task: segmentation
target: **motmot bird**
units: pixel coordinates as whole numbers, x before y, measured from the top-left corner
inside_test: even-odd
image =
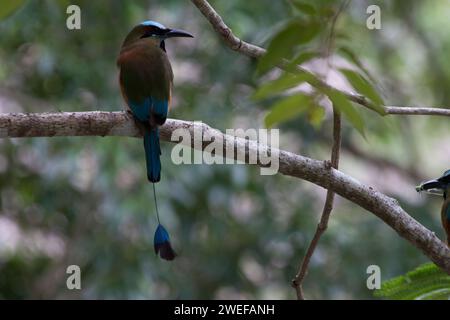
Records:
[[[154,244],[156,254],[160,253],[161,258],[168,260],[174,259],[175,253],[170,245],[169,235],[165,228],[160,224],[156,200],[155,184],[161,180],[161,171],[159,131],[158,127],[165,123],[170,105],[173,81],[173,74],[170,62],[166,53],[165,40],[174,37],[194,37],[185,31],[167,28],[160,23],[153,21],[144,21],[131,30],[123,42],[117,64],[120,70],[119,79],[121,91],[129,111],[143,131],[143,135],[147,173],[148,180],[153,183],[153,187],[158,225],[155,235]]]
[[[444,200],[443,205],[441,211],[441,219],[443,227],[446,233],[447,239],[447,245],[450,246],[450,170],[446,170],[442,176],[436,179],[425,182],[416,188],[417,192],[425,191],[429,193],[443,195]]]

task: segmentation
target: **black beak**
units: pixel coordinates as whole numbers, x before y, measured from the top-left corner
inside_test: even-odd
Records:
[[[436,180],[431,180],[423,183],[419,186],[416,187],[416,191],[419,192],[423,191],[427,191],[431,193],[435,193],[442,194],[446,186],[445,183],[435,179]]]
[[[194,36],[187,32],[182,30],[172,29],[168,29],[166,33],[165,32],[165,36],[166,38],[179,37],[185,37],[194,38],[192,37]]]

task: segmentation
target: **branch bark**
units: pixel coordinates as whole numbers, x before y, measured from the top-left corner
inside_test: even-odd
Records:
[[[305,180],[332,191],[358,205],[377,216],[398,233],[402,237],[418,248],[434,263],[450,274],[450,249],[431,232],[405,212],[396,200],[363,184],[340,171],[332,168],[326,162],[313,159],[282,150],[271,148],[271,152],[279,155],[279,173]],[[62,112],[60,113],[24,114],[0,114],[0,138],[27,137],[84,136],[124,136],[139,137],[140,133],[131,117],[126,112]],[[204,124],[172,119],[168,119],[165,125],[161,127],[161,140],[171,141],[172,132],[177,129],[185,129],[194,137],[194,131],[203,132],[203,139],[202,143],[191,141],[191,146],[202,150],[210,143],[206,141],[223,141],[228,145],[235,145],[234,158],[244,156],[249,159],[249,154],[268,147],[256,142],[223,134],[218,130]],[[258,163],[261,168],[265,165]]]
[[[450,117],[450,109],[441,108],[427,107],[411,107],[391,106],[386,106],[385,109],[388,115],[426,115],[445,116]]]
[[[218,33],[226,45],[235,51],[252,58],[260,58],[266,53],[266,49],[244,41],[234,35],[232,31],[225,23],[221,17],[209,3],[205,0],[190,0],[192,2],[209,22],[217,33]],[[450,117],[450,109],[443,108],[421,107],[411,107],[385,106],[384,108],[387,115],[431,115],[446,116]],[[370,101],[363,96],[338,90],[320,79],[320,77],[316,77],[318,80],[321,87],[328,88],[332,88],[344,94],[350,100],[371,110],[372,108]],[[304,73],[312,73],[298,65],[297,71]],[[284,70],[284,66],[282,63],[279,67]]]

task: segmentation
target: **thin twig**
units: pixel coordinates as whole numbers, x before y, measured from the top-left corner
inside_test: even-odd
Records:
[[[328,223],[333,207],[335,193],[331,190],[328,189],[320,220],[318,224],[314,235],[301,264],[298,272],[292,282],[292,284],[296,292],[298,300],[304,300],[303,283],[307,273],[310,261],[315,250],[322,235],[326,230],[328,226]],[[341,116],[339,111],[333,105],[333,140],[330,163],[330,168],[338,169],[339,165],[341,140]],[[327,65],[330,69],[329,57],[332,51],[333,40],[336,24],[340,15],[349,4],[350,0],[344,0],[332,20],[329,37],[327,43],[326,57],[328,61]]]
[[[221,37],[225,44],[233,50],[252,58],[260,58],[266,53],[266,49],[260,47],[242,40],[233,34],[232,30],[227,26],[221,17],[209,3],[205,0],[191,0],[191,1],[207,19],[214,29]],[[387,115],[429,115],[450,116],[450,109],[446,108],[427,108],[405,107],[384,107]],[[373,107],[371,103],[368,99],[361,95],[343,91],[334,88],[325,82],[319,79],[318,86],[339,91],[345,95],[351,101],[369,109],[373,110]],[[311,72],[298,65],[297,70],[299,72],[312,74]],[[285,64],[281,63],[278,68],[284,69]]]
[[[448,108],[423,107],[413,107],[393,106],[386,106],[385,109],[388,115],[426,115],[445,116],[450,117],[450,109]]]
[[[292,284],[296,291],[297,299],[304,300],[304,297],[302,285],[307,273],[309,264],[312,256],[322,235],[326,230],[328,226],[328,221],[332,211],[334,198],[335,194],[332,190],[328,190],[321,217],[312,240],[311,241],[297,274],[293,280]],[[329,163],[329,169],[333,168],[338,169],[340,152],[341,138],[341,115],[334,107],[333,112],[333,145],[332,149],[331,160]]]

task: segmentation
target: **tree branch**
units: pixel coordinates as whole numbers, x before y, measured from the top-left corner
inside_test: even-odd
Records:
[[[225,44],[233,50],[252,58],[260,58],[266,53],[266,49],[244,41],[234,35],[232,31],[225,23],[221,17],[209,3],[205,0],[191,0],[192,2],[209,22],[217,33],[220,35]],[[450,109],[425,107],[408,107],[386,106],[384,108],[387,115],[431,115],[446,116],[450,117]],[[373,109],[369,100],[363,96],[338,90],[325,82],[318,77],[315,77],[321,87],[332,89],[339,91],[343,94],[350,100],[369,109]],[[298,65],[297,71],[304,73],[312,73]],[[285,65],[281,64],[279,68],[284,69]]]
[[[310,261],[323,234],[328,227],[328,223],[333,207],[335,195],[334,191],[328,190],[321,216],[312,240],[311,241],[297,273],[292,282],[292,284],[296,292],[298,300],[304,300],[303,283],[308,271]],[[338,169],[340,156],[341,142],[341,114],[333,104],[333,143],[331,153],[330,168]],[[326,54],[327,60],[327,73],[331,67],[329,58],[332,50],[336,24],[340,15],[349,4],[350,0],[344,0],[338,10],[333,17],[327,42]]]
[[[259,58],[265,54],[266,50],[260,47],[246,42],[235,36],[232,31],[225,23],[221,17],[207,1],[203,0],[191,0],[193,4],[194,4],[210,23],[213,27],[216,32],[220,35],[225,43],[233,50],[241,53],[249,57],[254,58]]]
[[[410,107],[390,106],[386,106],[385,109],[387,113],[387,114],[394,115],[428,115],[445,116],[450,117],[450,109],[441,108],[425,107]]]
[[[431,232],[405,212],[395,199],[389,197],[360,182],[338,170],[332,168],[325,162],[309,158],[286,151],[270,148],[271,152],[279,155],[279,173],[309,181],[334,192],[374,214],[386,223],[400,235],[422,251],[433,262],[450,274],[450,249]],[[140,134],[131,117],[126,112],[62,112],[60,113],[24,114],[0,114],[0,138],[25,137],[82,136],[125,136],[138,137]],[[161,140],[170,141],[172,132],[177,129],[186,129],[194,138],[194,131],[203,133],[202,143],[190,143],[194,148],[203,150],[212,141],[223,141],[227,145],[235,145],[234,159],[244,157],[248,161],[250,153],[255,154],[259,149],[268,147],[256,142],[224,134],[218,130],[204,124],[172,119],[167,119],[166,124],[161,127]],[[261,167],[266,166],[258,162]]]
[[[332,211],[335,193],[331,190],[328,189],[325,202],[319,223],[318,224],[314,235],[308,248],[304,258],[301,264],[298,272],[292,282],[292,284],[296,292],[298,300],[304,300],[303,286],[302,285],[307,273],[310,261],[315,250],[322,235],[326,230],[328,226],[328,222]],[[339,165],[341,138],[341,116],[339,112],[336,108],[333,108],[333,142],[330,165],[330,168],[338,169]]]

